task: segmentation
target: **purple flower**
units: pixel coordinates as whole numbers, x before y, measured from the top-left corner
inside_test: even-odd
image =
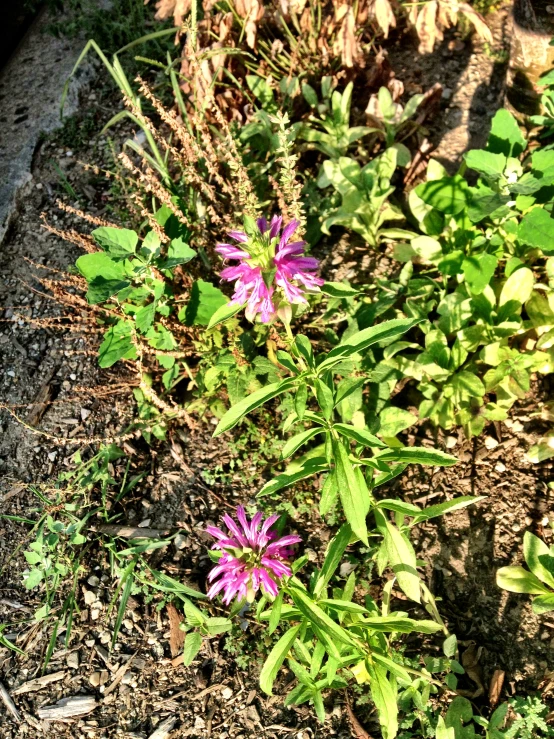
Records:
[[[276,539],[272,527],[279,517],[276,513],[263,521],[263,515],[259,512],[248,522],[243,506],[238,506],[236,514],[238,522],[228,515],[223,516],[223,522],[228,529],[227,533],[215,526],[207,526],[206,532],[218,539],[212,548],[223,552],[217,564],[210,572],[208,578],[210,582],[214,581],[207,594],[209,598],[214,598],[220,591],[224,591],[223,602],[228,605],[234,597],[252,602],[260,586],[266,594],[276,597],[278,593],[278,581],[285,576],[290,576],[292,572],[287,562],[292,555],[291,546],[301,541],[300,536],[290,535]]]
[[[222,269],[221,276],[223,280],[235,282],[235,290],[231,304],[246,304],[246,317],[253,322],[258,314],[262,323],[269,323],[278,315],[284,320],[291,305],[306,303],[305,293],[318,292],[324,280],[316,276],[318,262],[315,258],[304,256],[305,241],[291,242],[291,238],[300,225],[299,221],[293,220],[283,227],[283,216],[274,216],[269,224],[263,216],[254,222],[248,233],[240,231],[230,231],[229,236],[240,245],[221,243],[216,246],[216,250],[225,260],[237,260],[240,264]]]

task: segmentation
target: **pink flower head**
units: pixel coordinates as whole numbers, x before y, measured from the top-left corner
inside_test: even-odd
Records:
[[[205,531],[217,539],[212,548],[223,552],[217,564],[210,572],[208,578],[210,582],[214,581],[207,594],[209,598],[214,598],[220,591],[224,591],[223,602],[228,605],[234,597],[252,602],[258,589],[274,597],[278,596],[278,581],[285,576],[290,576],[292,572],[287,562],[292,555],[291,546],[301,541],[300,536],[290,535],[276,539],[272,527],[279,517],[276,513],[263,521],[263,515],[259,512],[249,521],[242,506],[238,506],[236,514],[238,522],[228,515],[223,516],[223,522],[228,529],[227,533],[215,526],[208,526]]]
[[[294,304],[307,303],[305,293],[317,292],[324,281],[315,274],[318,268],[318,262],[315,258],[304,256],[305,241],[290,241],[301,223],[294,220],[283,227],[283,216],[274,216],[269,224],[264,217],[247,224],[246,231],[229,231],[229,235],[237,244],[220,243],[215,250],[226,260],[238,260],[238,265],[225,268],[221,273],[222,280],[235,281],[235,291],[230,304],[246,304],[246,317],[253,322],[258,315],[263,323],[270,323],[277,315],[286,316],[288,307]]]

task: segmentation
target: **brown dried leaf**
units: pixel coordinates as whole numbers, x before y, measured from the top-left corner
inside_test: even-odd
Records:
[[[493,43],[493,37],[490,29],[481,15],[467,3],[460,3],[457,9],[471,22],[480,38],[491,44]]]
[[[490,682],[489,689],[489,703],[492,708],[496,706],[499,701],[504,681],[505,673],[503,670],[498,669],[494,671],[494,672]]]
[[[191,0],[159,0],[156,4],[157,11],[156,12],[155,17],[160,20],[164,20],[173,15],[175,25],[180,26],[183,22],[185,16],[189,13],[191,6]]]
[[[385,38],[388,38],[390,28],[396,26],[396,19],[389,0],[372,0],[370,9],[378,24],[382,30]]]
[[[438,4],[437,0],[430,0],[424,4],[419,13],[417,19],[415,26],[420,42],[418,50],[420,54],[430,53],[433,51],[434,45],[437,38],[441,38],[442,35],[436,25],[436,20],[438,8]]]
[[[353,67],[355,63],[359,63],[363,62],[363,55],[356,36],[356,23],[352,7],[344,2],[340,7],[336,9],[336,21],[342,22],[334,44],[334,51],[336,55],[340,54],[344,65],[348,68]]]
[[[184,631],[180,629],[181,618],[177,610],[173,604],[169,603],[166,606],[169,619],[170,631],[170,636],[169,640],[171,656],[174,658],[183,650],[185,636]]]

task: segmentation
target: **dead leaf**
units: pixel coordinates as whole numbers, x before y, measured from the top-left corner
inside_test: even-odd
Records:
[[[156,4],[156,12],[155,17],[160,20],[164,20],[173,15],[175,26],[181,26],[186,15],[190,12],[191,4],[191,0],[159,0]]]
[[[382,30],[385,38],[388,38],[390,28],[396,26],[396,19],[389,0],[372,0],[370,8],[373,16]]]
[[[352,7],[344,2],[336,11],[335,17],[337,22],[342,22],[334,44],[334,51],[336,55],[341,55],[342,62],[347,68],[351,68],[356,64],[363,62],[363,54],[358,42],[356,34],[356,23]]]
[[[166,606],[169,619],[170,631],[170,636],[169,640],[171,655],[174,659],[183,649],[185,636],[184,632],[180,627],[182,620],[179,613],[173,604],[169,603]]]
[[[505,676],[505,671],[498,669],[494,671],[494,672],[490,682],[489,689],[489,703],[492,708],[496,706],[499,701],[502,689]]]
[[[424,4],[418,14],[415,26],[420,42],[418,49],[420,54],[432,53],[436,39],[442,37],[441,31],[437,28],[436,21],[438,8],[438,4],[437,0],[431,0]]]
[[[457,9],[471,22],[480,38],[486,42],[492,44],[493,40],[492,32],[481,15],[467,3],[460,3]]]

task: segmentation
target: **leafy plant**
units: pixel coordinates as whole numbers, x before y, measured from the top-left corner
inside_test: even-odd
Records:
[[[410,135],[418,127],[412,120],[424,98],[424,94],[417,94],[411,97],[404,108],[400,103],[394,101],[389,89],[385,87],[381,87],[377,95],[371,97],[366,113],[373,127],[370,132],[378,134],[387,148],[393,145],[396,141],[400,141]]]
[[[539,538],[530,532],[526,532],[523,541],[523,555],[529,570],[514,565],[500,568],[497,573],[497,584],[502,588],[511,592],[537,595],[532,604],[533,611],[539,615],[554,610],[554,548],[548,546]]]

